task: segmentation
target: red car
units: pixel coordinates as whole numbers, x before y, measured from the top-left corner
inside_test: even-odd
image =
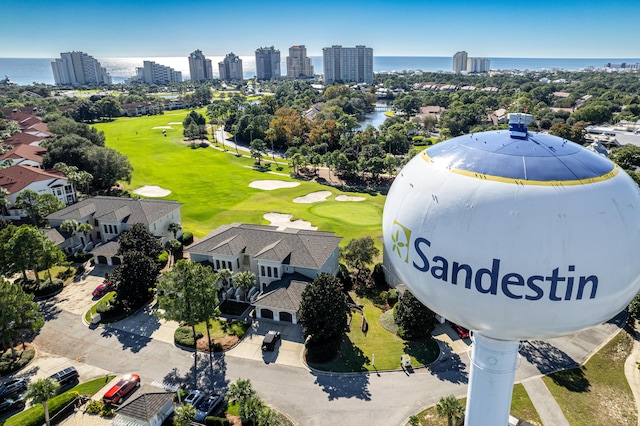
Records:
[[[93,297],[101,297],[113,289],[113,283],[109,281],[104,281],[104,282],[96,287],[92,293]]]
[[[134,374],[130,374],[125,376],[121,379],[110,389],[105,393],[103,397],[103,401],[108,404],[117,404],[137,387],[140,385],[140,379],[138,375]]]
[[[454,328],[456,332],[460,337],[460,338],[465,339],[470,337],[470,333],[469,330],[459,325],[454,324]]]

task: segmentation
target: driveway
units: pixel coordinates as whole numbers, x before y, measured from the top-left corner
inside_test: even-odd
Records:
[[[68,311],[78,315],[83,316],[86,312],[96,301],[91,293],[96,287],[104,281],[105,273],[109,273],[113,270],[113,266],[104,265],[88,266],[83,274],[78,277],[71,283],[66,285],[61,293],[56,296],[52,301],[55,305],[57,309]]]

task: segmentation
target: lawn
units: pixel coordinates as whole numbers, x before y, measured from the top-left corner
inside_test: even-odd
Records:
[[[624,372],[624,364],[631,351],[633,339],[626,330],[622,331],[599,351],[582,367],[553,374],[542,379],[560,405],[565,416],[572,426],[613,424],[618,425],[638,425],[636,408],[633,396]]]
[[[237,157],[234,151],[224,152],[213,147],[192,149],[183,139],[181,121],[188,115],[188,110],[166,111],[164,115],[129,118],[125,117],[94,125],[99,130],[104,131],[107,145],[126,155],[134,168],[131,184],[125,184],[125,189],[133,189],[146,185],[156,185],[170,190],[171,194],[164,198],[176,200],[182,204],[181,212],[184,229],[193,232],[196,237],[202,237],[221,225],[236,222],[242,222],[269,225],[262,215],[271,212],[290,214],[296,219],[308,221],[320,231],[330,231],[343,238],[343,245],[353,238],[372,236],[381,249],[381,219],[385,196],[362,193],[349,194],[365,197],[365,202],[337,202],[334,197],[342,192],[334,188],[289,177],[291,169],[287,166],[277,174],[261,172],[252,169],[253,160],[245,157]],[[248,187],[253,180],[271,179],[300,182],[298,187],[267,191]],[[292,203],[293,199],[313,192],[329,190],[332,194],[326,201],[308,204]],[[160,127],[170,126],[165,137]]]
[[[405,353],[409,354],[413,366],[429,364],[436,360],[439,353],[439,348],[436,342],[431,339],[425,341],[409,342],[403,340],[389,332],[380,325],[380,318],[384,311],[376,306],[368,299],[359,299],[355,294],[350,293],[356,304],[362,305],[368,324],[368,329],[366,333],[361,330],[362,316],[358,313],[353,314],[350,329],[337,358],[331,362],[311,365],[322,370],[343,372],[389,370],[398,369],[400,365],[400,356]]]

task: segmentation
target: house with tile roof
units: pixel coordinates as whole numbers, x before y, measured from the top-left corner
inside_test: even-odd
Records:
[[[11,165],[21,165],[42,168],[43,159],[47,149],[42,147],[31,145],[21,145],[23,144],[15,146],[0,156],[0,163],[8,163]]]
[[[51,228],[59,228],[65,220],[74,220],[80,224],[87,223],[93,227],[92,231],[85,234],[81,233],[76,233],[68,237],[60,248],[69,253],[74,253],[79,251],[92,252],[97,264],[120,264],[120,259],[116,254],[118,248],[117,237],[124,231],[130,229],[135,223],[141,223],[163,244],[174,237],[168,226],[174,223],[181,223],[180,204],[172,200],[163,200],[130,198],[103,196],[98,196],[83,200],[47,216]],[[177,231],[177,237],[181,237],[181,231]]]
[[[256,290],[248,293],[256,308],[256,317],[296,322],[302,291],[305,285],[322,273],[337,275],[340,238],[329,232],[289,228],[282,229],[272,226],[234,223],[221,226],[186,250],[192,261],[206,263],[212,266],[214,270],[228,269],[234,274],[244,271],[250,271],[256,275]]]
[[[18,219],[26,216],[21,209],[14,208],[17,196],[23,191],[28,189],[36,192],[41,195],[46,194],[50,194],[56,196],[64,205],[69,205],[77,201],[76,191],[73,184],[67,180],[64,174],[56,170],[44,170],[26,165],[19,164],[0,170],[0,187],[4,188],[8,193],[6,197],[10,218]]]

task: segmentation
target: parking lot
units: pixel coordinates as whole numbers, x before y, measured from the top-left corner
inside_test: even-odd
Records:
[[[105,273],[109,273],[113,270],[113,266],[101,265],[89,266],[85,272],[71,283],[66,285],[64,289],[60,294],[56,296],[54,302],[57,308],[63,310],[79,315],[83,316],[86,312],[95,302],[92,292],[96,287],[104,281]]]

